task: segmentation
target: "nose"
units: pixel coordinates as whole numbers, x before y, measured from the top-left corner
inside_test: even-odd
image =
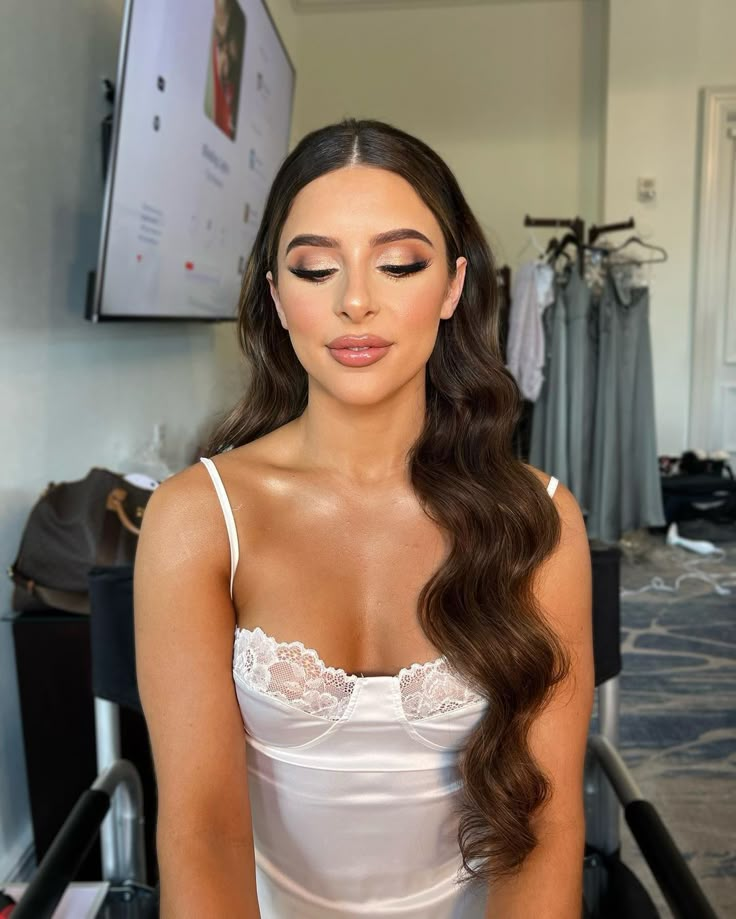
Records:
[[[360,321],[366,314],[370,314],[373,310],[373,300],[365,274],[360,270],[356,268],[345,272],[345,284],[339,298],[340,313],[347,315],[354,320]]]

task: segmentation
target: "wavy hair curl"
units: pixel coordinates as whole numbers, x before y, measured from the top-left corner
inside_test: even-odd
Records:
[[[426,143],[382,121],[349,119],[309,132],[285,159],[273,180],[243,280],[237,328],[241,348],[253,369],[246,395],[217,424],[205,447],[208,456],[250,442],[299,417],[307,406],[308,380],[273,306],[266,277],[270,269],[277,284],[277,246],[293,199],[306,184],[329,172],[355,163],[390,170],[409,182],[439,222],[445,240],[450,278],[454,276],[458,256],[468,259],[464,288],[453,318],[440,323],[436,344],[426,366],[426,411],[423,429],[408,453],[411,484],[425,513],[447,534],[451,548],[445,561],[419,592],[417,615],[427,637],[491,704],[461,750],[458,762],[462,780],[458,839],[467,878],[490,881],[516,872],[537,843],[532,818],[551,794],[550,782],[530,753],[529,728],[569,669],[568,653],[543,616],[533,591],[533,573],[560,541],[559,515],[536,475],[512,453],[512,436],[521,413],[521,396],[515,381],[504,365],[499,338],[499,300],[494,259],[484,235],[451,170]]]

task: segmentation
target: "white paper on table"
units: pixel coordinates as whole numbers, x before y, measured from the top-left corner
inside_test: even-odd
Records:
[[[95,919],[104,900],[110,885],[108,881],[88,882],[71,883],[66,889],[53,914],[51,919]],[[2,889],[18,902],[28,886],[28,883],[4,884]]]

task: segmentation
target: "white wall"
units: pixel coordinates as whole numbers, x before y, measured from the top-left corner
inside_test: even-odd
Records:
[[[605,187],[605,219],[611,221],[634,216],[639,231],[667,249],[669,262],[655,266],[652,289],[651,329],[653,338],[658,452],[678,454],[687,446],[705,446],[688,442],[688,420],[691,373],[695,222],[699,177],[697,171],[700,89],[707,86],[736,85],[736,3],[730,0],[611,0]],[[654,204],[639,204],[636,199],[637,176],[656,176],[659,196]]]
[[[236,399],[242,388],[242,371],[232,324],[91,324],[83,319],[86,275],[96,262],[102,192],[98,123],[107,110],[99,82],[103,75],[115,79],[123,0],[67,0],[61,5],[4,0],[0,36],[0,85],[6,88],[0,108],[0,436],[0,562],[3,572],[14,559],[28,510],[48,481],[81,479],[93,464],[116,468],[116,461],[147,437],[155,420],[166,421],[170,464],[176,469],[190,462],[205,421]],[[6,877],[32,842],[11,632],[9,624],[0,622],[0,882]],[[295,19],[287,0],[275,0],[273,14],[289,45]],[[11,583],[0,578],[0,616],[10,610]]]
[[[526,239],[523,216],[581,216],[596,221],[601,207],[601,146],[605,104],[605,3],[600,0],[531,0],[527,2],[474,5],[455,3],[428,7],[307,13],[300,16],[297,108],[301,133],[347,116],[379,118],[415,134],[437,149],[453,169],[501,261],[513,264]]]

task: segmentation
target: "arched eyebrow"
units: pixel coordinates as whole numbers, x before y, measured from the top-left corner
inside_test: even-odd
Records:
[[[434,248],[432,242],[422,233],[416,229],[406,228],[400,228],[378,234],[370,239],[369,244],[371,248],[381,245],[407,239],[417,239],[426,243]],[[301,234],[294,237],[287,246],[285,255],[298,246],[311,246],[325,248],[339,248],[340,242],[334,238],[310,234]]]

